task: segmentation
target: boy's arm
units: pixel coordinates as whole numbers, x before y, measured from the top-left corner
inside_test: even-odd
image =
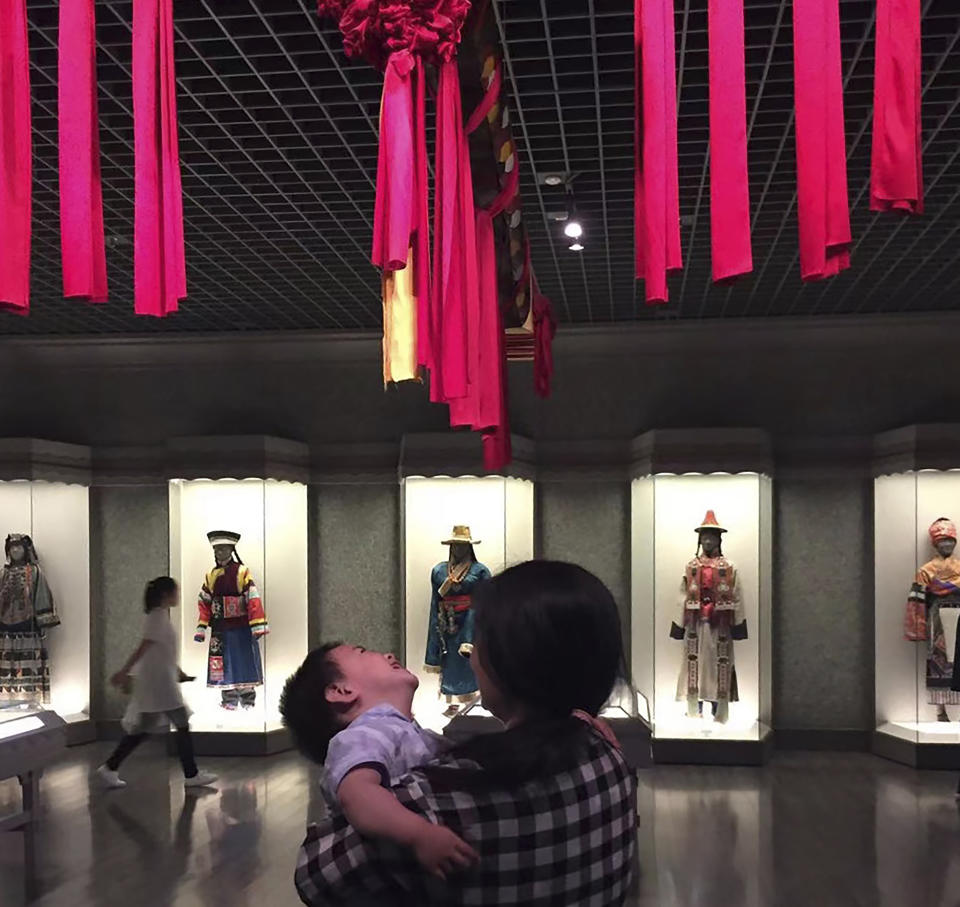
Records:
[[[360,766],[351,770],[342,780],[336,792],[345,816],[357,832],[367,836],[387,839],[413,850],[419,862],[431,873],[441,878],[454,871],[468,867],[478,859],[476,852],[450,829],[432,823],[401,805],[391,790],[382,786],[382,774],[375,768]]]

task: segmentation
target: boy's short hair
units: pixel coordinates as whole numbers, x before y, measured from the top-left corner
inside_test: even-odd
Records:
[[[290,730],[295,744],[302,753],[315,762],[323,764],[331,739],[346,726],[335,708],[326,698],[326,691],[329,685],[343,678],[342,672],[331,654],[343,642],[328,642],[310,652],[297,670],[286,681],[281,696],[279,706],[284,725]]]

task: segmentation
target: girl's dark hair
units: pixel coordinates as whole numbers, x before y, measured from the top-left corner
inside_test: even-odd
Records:
[[[172,594],[177,592],[178,586],[176,582],[172,577],[166,576],[160,576],[148,582],[145,588],[144,597],[144,611],[148,613],[160,605]]]
[[[504,732],[479,736],[457,748],[455,756],[476,761],[484,771],[477,773],[441,769],[428,772],[436,781],[448,780],[453,787],[509,786],[568,770],[580,761],[590,735],[586,723],[570,716],[577,709],[596,715],[607,701],[617,681],[627,678],[617,603],[605,585],[589,571],[573,564],[540,560],[522,563],[477,586],[473,594],[477,648],[483,669],[502,693],[519,703],[531,717],[522,724]]]

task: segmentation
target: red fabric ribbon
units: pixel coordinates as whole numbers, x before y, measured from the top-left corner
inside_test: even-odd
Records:
[[[902,211],[913,214],[923,214],[923,189],[921,143],[921,20],[920,0],[877,0],[874,102],[870,206],[873,211]]]
[[[135,157],[135,251],[134,272],[136,313],[161,317],[177,310],[179,300],[186,297],[186,283],[182,199],[177,130],[173,18],[172,0],[135,0],[133,12],[133,90]]]
[[[435,368],[431,382],[431,400],[451,404],[451,425],[471,425],[477,418],[475,398],[470,388],[477,374],[468,363],[468,351],[475,355],[477,333],[479,322],[475,228],[470,164],[462,118],[459,77],[455,60],[440,65],[437,104],[435,183],[433,290],[434,352]]]
[[[794,0],[793,7],[798,210],[801,276],[804,281],[818,280],[835,275],[849,266],[851,236],[848,207],[838,0]]]
[[[32,161],[29,62],[25,0],[3,0],[0,4],[0,305],[20,314],[26,314],[29,308],[30,272]]]
[[[750,230],[750,210],[747,153],[743,0],[710,0],[708,13],[709,61],[709,107],[712,276],[715,282],[728,282],[753,270]]]
[[[92,302],[106,302],[108,294],[101,182],[96,79],[96,54],[94,0],[61,0],[59,18],[59,76],[58,83],[60,206],[64,297],[85,297]]]
[[[636,277],[645,281],[647,303],[663,302],[668,299],[667,274],[682,267],[680,239],[677,145],[677,109],[674,12],[673,0],[634,0],[636,73],[635,198]]]

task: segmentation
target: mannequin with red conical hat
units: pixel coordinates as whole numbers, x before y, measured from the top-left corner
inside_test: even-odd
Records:
[[[708,510],[702,523],[696,530],[699,539],[696,556],[686,566],[681,584],[678,615],[671,627],[671,637],[684,642],[685,652],[677,683],[677,699],[687,701],[687,714],[693,718],[699,716],[704,701],[710,701],[716,722],[724,723],[729,719],[729,702],[738,700],[738,695],[733,642],[747,638],[747,626],[738,571],[722,554],[722,536],[727,530],[719,525],[714,511]]]
[[[938,706],[938,721],[949,721],[946,705],[960,704],[960,637],[957,631],[960,620],[960,559],[954,556],[958,538],[955,523],[942,516],[930,526],[929,536],[938,556],[923,565],[918,572],[909,594],[905,624],[905,635],[908,640],[927,642],[926,683],[928,703]]]

